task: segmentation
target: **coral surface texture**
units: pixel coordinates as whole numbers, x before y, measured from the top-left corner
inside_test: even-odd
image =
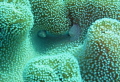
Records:
[[[120,82],[120,0],[0,0],[0,82]]]

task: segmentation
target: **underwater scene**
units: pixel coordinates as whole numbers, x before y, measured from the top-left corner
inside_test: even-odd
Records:
[[[120,0],[0,0],[0,82],[120,82]]]

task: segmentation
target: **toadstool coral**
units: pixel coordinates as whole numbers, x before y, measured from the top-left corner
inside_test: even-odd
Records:
[[[37,29],[37,31],[40,30],[44,30],[48,31],[53,34],[62,34],[66,33],[69,29],[70,21],[67,16],[68,13],[66,12],[68,12],[66,8],[63,0],[30,0],[32,8],[32,11],[34,15],[35,23],[34,28],[33,30]]]
[[[48,32],[42,32],[43,35],[41,35],[46,37],[44,38],[47,38],[46,36],[50,34],[57,35],[59,34],[64,36],[64,34],[66,39],[67,38],[67,41],[70,42],[71,40],[72,39],[76,40],[75,41],[79,39],[77,39],[71,38],[69,41],[68,39],[71,37],[65,35],[70,32],[71,30],[71,28],[76,24],[78,25],[80,29],[78,33],[75,34],[79,34],[75,37],[81,39],[78,41],[83,42],[84,42],[85,37],[86,39],[86,34],[88,29],[90,25],[98,19],[105,18],[113,18],[119,20],[120,20],[119,12],[120,10],[120,4],[119,0],[101,0],[103,1],[95,0],[58,0],[54,1],[48,0],[30,0],[30,2],[32,6],[32,11],[34,15],[35,23],[33,28],[32,29],[31,35],[37,35],[35,34],[41,30],[43,31],[44,30],[50,32],[50,33],[46,34],[44,34]],[[55,42],[53,40],[57,41],[56,40],[56,36],[55,39],[51,40],[52,39],[48,37],[51,41],[46,41],[50,44],[46,44],[48,45],[54,45],[56,44],[52,44],[57,42]],[[34,46],[34,43],[38,43],[33,41],[35,41],[35,38],[32,38],[33,44]],[[61,44],[65,42],[59,43],[59,42],[61,39],[58,40],[58,44]],[[37,44],[39,48],[39,46],[41,44]],[[52,42],[54,43],[50,43],[48,42]],[[33,37],[35,36],[30,36]],[[43,42],[45,42],[44,40]],[[66,43],[66,40],[65,41]]]
[[[120,46],[119,48],[120,42],[120,22],[115,19],[105,18],[97,20],[92,24],[88,30],[87,37],[84,43],[83,51],[84,51],[83,59],[80,60],[80,65],[82,72],[81,70],[82,77],[84,80],[89,82],[90,80],[91,82],[93,81],[97,82],[102,81],[112,81],[119,82],[120,80]]]
[[[0,0],[0,82],[24,82],[23,79],[26,81],[41,81],[50,79],[52,81],[73,81],[77,82],[81,81],[81,76],[86,81],[120,81],[119,65],[120,43],[119,37],[120,33],[119,34],[120,6],[120,0],[54,0],[30,0],[30,5],[28,0]],[[49,56],[46,56],[46,53],[49,53]],[[77,59],[79,62],[79,67],[78,64]],[[33,24],[33,19],[34,21],[34,27]],[[32,18],[34,14],[34,19]],[[30,45],[32,41],[32,46]],[[73,57],[75,55],[76,59]],[[79,68],[80,65],[80,70]]]
[[[75,57],[69,54],[67,55],[63,53],[61,56],[61,54],[59,55],[44,56],[35,58],[30,61],[26,66],[23,73],[24,81],[25,82],[37,82],[35,81],[39,82],[37,81],[42,82],[40,81],[49,82],[47,81],[52,82],[62,82],[60,81],[66,82],[70,82],[68,81],[75,82],[82,82],[81,76],[79,70],[80,70],[79,68],[78,61],[74,58]]]
[[[67,8],[69,12],[69,15],[68,16],[72,23],[73,24],[78,24],[81,29],[80,33],[81,33],[80,37],[82,42],[84,40],[88,29],[90,25],[98,19],[105,18],[113,18],[119,20],[120,20],[120,1],[118,0],[64,0]]]
[[[19,0],[0,0],[0,82],[15,82],[17,81],[22,82],[22,69],[25,63],[31,56],[29,52],[28,51],[30,48],[27,47],[31,44],[30,43],[28,39],[28,36],[29,32],[33,25],[33,14],[31,12],[30,5],[28,0],[23,1]],[[29,53],[29,57],[27,57],[28,55]]]

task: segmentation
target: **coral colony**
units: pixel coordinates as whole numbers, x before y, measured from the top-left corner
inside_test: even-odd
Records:
[[[0,0],[0,82],[120,82],[120,0]]]

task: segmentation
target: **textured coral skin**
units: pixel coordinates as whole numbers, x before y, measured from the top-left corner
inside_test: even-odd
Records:
[[[49,78],[53,81],[59,81],[63,80],[67,82],[73,78],[74,81],[74,74],[78,78],[82,77],[83,81],[94,82],[105,81],[112,82],[110,81],[120,82],[120,67],[119,69],[120,59],[119,55],[120,53],[120,30],[120,1],[118,0],[30,0],[30,4],[28,0],[0,0],[0,82],[24,82],[24,80],[28,81],[32,75],[37,77],[30,79],[34,80],[38,80],[39,76],[43,80],[48,80]],[[80,29],[80,36],[78,36],[80,39],[70,42],[70,36],[66,35],[70,29],[74,24],[79,25]],[[63,71],[59,73],[63,76],[62,79],[54,72],[52,65],[57,67],[58,69],[60,65],[62,70]],[[40,30],[45,31],[42,36],[41,34],[39,35],[45,38],[39,39],[37,34]],[[53,75],[47,77],[43,77],[49,73]],[[34,41],[38,49],[36,49],[35,45],[30,43]],[[39,63],[39,67],[33,66]],[[80,82],[82,81],[77,79],[75,82]],[[33,24],[33,14],[34,16],[34,27]],[[79,67],[77,62],[79,62],[80,69]],[[40,72],[45,73],[40,75]],[[27,66],[31,68],[32,69],[28,69]],[[56,66],[58,62],[58,67]],[[77,69],[79,71],[76,71],[76,67]],[[30,74],[31,76],[26,76]],[[32,11],[31,8],[29,8],[32,7]],[[50,66],[44,66],[48,65]]]
[[[99,20],[98,20],[93,23],[88,30],[87,37],[84,43],[84,49],[83,49],[85,53],[84,52],[83,58],[80,62],[81,68],[81,73],[84,80],[89,82],[89,81],[93,82],[92,81],[100,82],[99,81],[103,82],[106,81],[112,81],[119,82],[120,80],[120,46],[119,48],[120,42],[120,22],[114,19],[104,18]]]
[[[52,34],[64,34],[69,31],[69,30],[73,25],[74,24],[78,24],[81,29],[81,37],[80,35],[81,40],[84,40],[85,36],[87,32],[87,30],[92,23],[93,21],[94,23],[97,19],[104,18],[112,18],[120,20],[119,14],[120,8],[120,2],[117,0],[109,0],[111,1],[103,0],[102,1],[96,0],[63,0],[55,0],[57,1],[51,0],[30,0],[30,2],[32,6],[32,11],[34,15],[35,23],[33,30],[36,30],[33,32],[40,30],[44,30],[48,31]],[[59,20],[60,19],[62,20]]]
[[[120,20],[120,4],[119,0],[64,0],[67,8],[69,12],[69,16],[68,14],[70,21],[71,19],[72,24],[78,24],[81,29],[81,33],[82,35],[80,36],[83,41],[85,38],[86,32],[87,34],[87,29],[88,29],[90,25],[98,19],[105,18],[112,18]]]
[[[21,2],[17,1],[16,3],[8,3],[12,1],[7,0],[9,1],[7,2],[0,2],[0,44],[1,42],[0,50],[0,82],[15,82],[17,81],[22,82],[22,70],[25,63],[31,56],[30,54],[28,58],[25,58],[29,55],[26,55],[30,53],[26,51],[28,51],[28,47],[27,47],[29,43],[27,39],[28,38],[28,34],[30,30],[33,26],[33,16],[31,12],[30,5],[27,0],[25,1],[26,5],[25,5],[22,0]]]
[[[80,82],[82,81],[81,76],[79,70],[80,70],[79,67],[78,62],[72,55],[68,54],[61,54],[63,55],[59,54],[61,55],[46,56],[40,57],[35,58],[32,60],[27,64],[23,73],[24,81],[27,82],[33,82],[38,81],[36,82],[40,81],[40,82],[42,81],[49,82],[47,81],[52,82],[62,82],[60,81],[67,82],[71,81],[74,82]]]
[[[32,11],[34,15],[35,23],[34,27],[36,27],[33,29],[42,30],[46,30],[52,33],[53,34],[62,34],[66,33],[67,30],[68,32],[70,25],[70,21],[67,16],[68,13],[66,12],[67,10],[67,8],[66,8],[63,0],[39,0],[41,1],[37,0],[30,0],[31,5],[32,7]]]

